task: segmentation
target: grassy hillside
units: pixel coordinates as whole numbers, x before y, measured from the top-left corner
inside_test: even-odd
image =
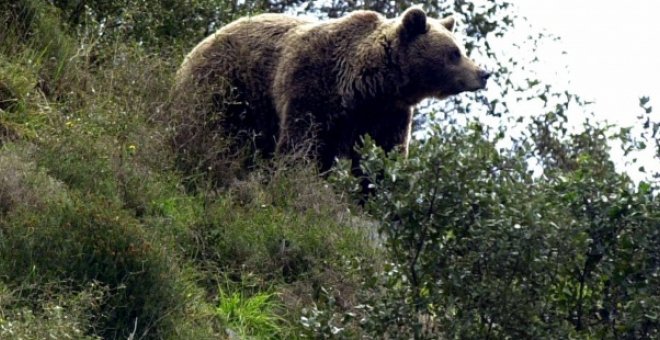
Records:
[[[301,157],[256,162],[256,169],[237,178],[177,151],[172,140],[178,121],[171,118],[170,91],[173,76],[186,51],[210,31],[240,16],[265,10],[282,11],[301,2],[211,0],[161,1],[0,0],[0,339],[169,339],[266,338],[651,339],[660,337],[660,187],[658,169],[648,169],[648,180],[637,182],[615,168],[609,152],[613,140],[627,153],[660,144],[660,124],[647,117],[642,135],[634,136],[632,130],[585,120],[581,129],[568,129],[567,107],[587,105],[578,95],[549,85],[524,72],[524,56],[500,56],[485,39],[516,29],[509,1],[498,0],[479,7],[465,1],[427,3],[437,16],[452,8],[467,24],[467,50],[480,51],[499,67],[493,78],[502,96],[452,97],[443,118],[430,116],[426,139],[413,141],[407,158],[398,153],[386,154],[366,137],[361,165],[374,190],[361,208],[352,203],[365,183],[351,176],[350,165],[341,161],[330,175],[321,180],[312,162]],[[512,117],[507,105],[526,99],[544,106],[524,117]],[[404,1],[370,1],[368,5],[391,14],[409,5]],[[497,127],[487,125],[471,114],[481,107],[499,118]],[[335,8],[317,8],[331,17],[352,9],[352,2],[338,2]],[[535,46],[549,37],[531,34],[527,42]],[[646,116],[652,111],[648,97],[640,100]]]
[[[194,191],[184,189],[187,178],[175,169],[165,110],[172,77],[183,56],[178,48],[157,52],[131,40],[104,40],[62,23],[66,13],[37,0],[2,5],[0,43],[0,338],[128,338],[205,339],[235,334],[287,338],[299,336],[303,329],[298,322],[302,310],[335,298],[350,301],[355,298],[357,269],[346,263],[359,259],[377,266],[378,251],[370,246],[365,231],[347,205],[307,166],[288,166],[287,172],[268,167],[226,188],[205,187],[202,182]]]

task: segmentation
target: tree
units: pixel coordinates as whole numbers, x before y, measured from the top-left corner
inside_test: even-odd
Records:
[[[458,338],[497,338],[517,336],[527,338],[604,337],[609,338],[652,338],[658,335],[657,303],[660,239],[657,191],[644,181],[637,186],[624,174],[616,173],[607,153],[604,128],[587,124],[584,131],[559,142],[565,153],[562,159],[571,166],[548,161],[541,176],[535,176],[527,163],[528,157],[537,151],[532,142],[517,146],[515,152],[496,150],[497,141],[485,138],[483,126],[476,120],[466,128],[434,126],[434,134],[411,150],[410,159],[386,155],[369,140],[363,149],[363,166],[375,188],[375,195],[368,201],[366,209],[379,220],[392,264],[381,283],[387,292],[372,301],[374,310],[366,326],[370,332],[385,327],[391,336],[437,337],[439,333]],[[530,131],[539,128],[531,124]]]
[[[443,106],[433,106],[428,112],[444,112],[444,116],[429,114],[430,133],[412,145],[409,159],[393,154],[387,155],[367,138],[364,146],[362,167],[375,191],[364,209],[381,222],[380,228],[392,264],[366,286],[381,293],[365,297],[363,327],[368,332],[384,332],[391,337],[437,338],[441,334],[449,338],[571,338],[655,338],[659,332],[657,293],[660,289],[658,186],[647,182],[635,183],[627,174],[617,172],[608,147],[615,138],[628,150],[645,147],[642,141],[658,143],[653,122],[646,121],[647,132],[638,139],[627,128],[617,132],[616,128],[587,118],[579,129],[571,129],[566,113],[570,108],[586,112],[589,105],[576,94],[552,86],[527,71],[523,65],[534,60],[535,48],[552,37],[544,33],[530,34],[520,47],[531,60],[527,61],[518,56],[505,58],[493,46],[493,39],[506,38],[507,30],[525,25],[524,20],[507,13],[511,4],[495,1],[481,8],[456,0],[453,10],[467,22],[468,50],[488,57],[497,68],[497,93],[492,100],[481,94],[473,98],[458,97]],[[517,101],[538,101],[538,113],[528,112],[525,117],[515,116],[511,108]],[[487,116],[461,118],[455,114],[478,112],[500,117],[499,124],[486,124]],[[340,184],[349,190],[356,187],[341,165],[337,172]],[[642,99],[642,108],[650,110],[646,100]]]

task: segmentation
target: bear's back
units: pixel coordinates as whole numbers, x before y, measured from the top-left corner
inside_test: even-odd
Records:
[[[261,91],[259,84],[269,80],[263,77],[270,78],[270,73],[279,58],[280,44],[283,37],[293,28],[310,22],[309,20],[301,19],[279,14],[263,14],[255,16],[243,18],[226,25],[199,43],[185,58],[177,74],[176,80],[179,85],[189,81],[209,83],[217,82],[221,76],[232,83],[237,81],[245,84],[252,83],[255,91]]]

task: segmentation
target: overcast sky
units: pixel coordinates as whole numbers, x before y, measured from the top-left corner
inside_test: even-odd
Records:
[[[554,0],[550,1],[528,0],[516,0],[521,13],[529,18],[533,24],[544,28],[562,38],[562,47],[567,53],[565,59],[570,72],[558,75],[569,79],[578,94],[596,101],[594,109],[598,116],[620,124],[631,124],[635,122],[634,116],[640,112],[638,106],[639,96],[650,96],[652,105],[656,107],[654,117],[660,117],[660,1],[656,0]]]
[[[584,98],[595,102],[592,109],[598,118],[623,126],[639,124],[636,118],[642,111],[639,107],[639,96],[650,96],[654,111],[651,116],[656,122],[660,120],[660,0],[554,0],[550,1],[530,0],[515,0],[521,14],[527,17],[533,25],[561,37],[560,48],[567,52],[559,63],[566,63],[568,73],[558,66],[556,51],[546,50],[547,56],[540,55],[541,67],[560,80],[570,81],[571,90]],[[636,172],[639,165],[643,165],[649,170],[660,171],[660,160],[653,158],[653,152],[650,148],[644,152],[633,155],[641,160],[638,164],[626,166],[619,161],[615,162],[620,170],[624,170],[636,180],[644,178],[648,175]],[[618,161],[623,153],[614,146],[612,155]]]

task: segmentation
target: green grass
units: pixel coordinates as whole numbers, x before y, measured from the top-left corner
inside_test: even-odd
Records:
[[[361,279],[345,262],[358,257],[377,264],[378,250],[370,247],[351,209],[304,160],[264,168],[221,189],[200,183],[193,191],[187,185],[190,174],[182,175],[176,167],[167,112],[171,81],[182,55],[153,52],[135,42],[123,41],[96,47],[87,35],[60,25],[59,13],[46,3],[24,0],[1,12],[0,30],[3,41],[0,54],[0,338],[68,338],[85,339],[110,338],[201,339],[226,337],[229,329],[245,337],[263,338],[273,334],[285,339],[299,334],[301,310],[325,302],[323,292],[333,292],[352,302]]]
[[[230,334],[233,333],[243,338],[253,338],[257,339],[274,338],[288,338],[284,326],[286,321],[276,314],[276,309],[281,308],[273,294],[265,292],[260,292],[250,296],[246,296],[240,292],[229,293],[219,288],[218,300],[219,298],[219,304],[215,311],[217,315],[226,327],[226,332]]]
[[[78,339],[85,340],[100,339],[100,337],[86,333],[92,323],[91,317],[98,309],[104,294],[104,288],[97,285],[91,285],[84,289],[74,293],[60,292],[56,294],[45,295],[39,299],[17,299],[17,292],[13,292],[5,285],[0,282],[0,338],[7,339],[45,339],[49,338],[62,339]],[[55,288],[59,285],[52,285],[53,287],[44,286],[44,288]]]

